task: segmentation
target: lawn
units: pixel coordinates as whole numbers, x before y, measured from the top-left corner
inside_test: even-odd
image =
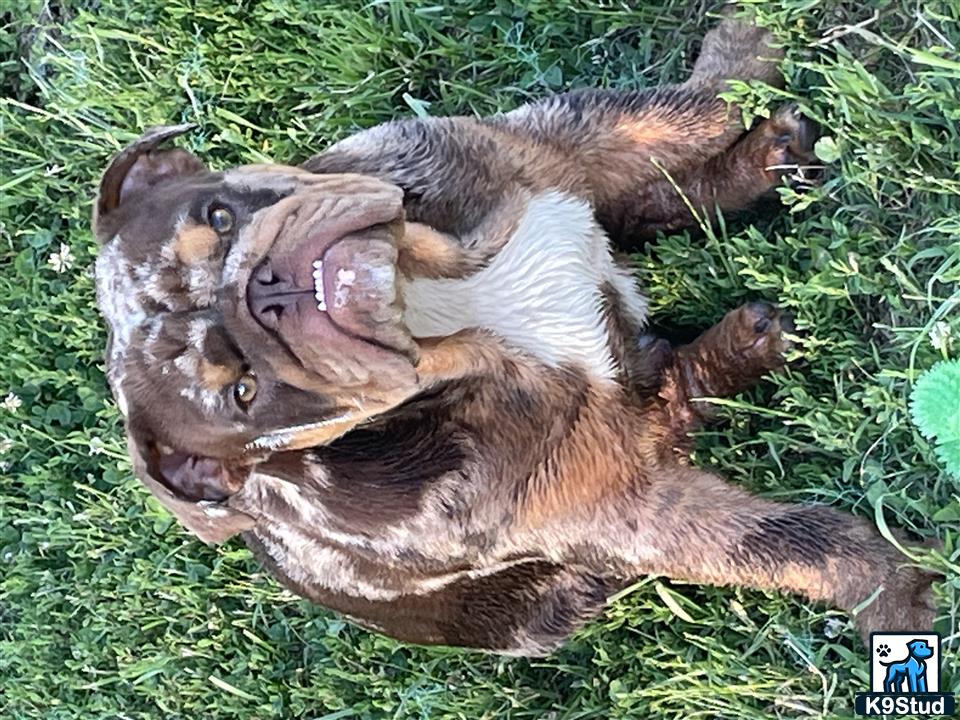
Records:
[[[213,549],[187,536],[130,475],[117,408],[107,394],[101,359],[106,334],[94,308],[90,206],[97,177],[112,153],[151,123],[193,121],[201,127],[181,142],[218,166],[271,159],[294,162],[355,131],[398,116],[497,112],[552,92],[580,86],[635,88],[680,80],[689,69],[715,6],[704,2],[590,2],[324,3],[313,0],[68,0],[7,0],[0,11],[1,102],[0,325],[0,718],[204,718],[691,718],[831,717],[849,714],[854,692],[868,689],[868,656],[845,615],[786,596],[644,579],[560,652],[545,660],[505,659],[462,651],[408,647],[366,632],[283,591],[259,570],[239,540]],[[756,0],[747,7],[787,47],[786,91],[746,87],[737,91],[753,111],[792,99],[826,128],[818,153],[829,165],[824,186],[801,197],[784,190],[785,213],[725,226],[704,238],[683,234],[660,238],[636,258],[637,275],[660,322],[705,325],[748,298],[774,299],[795,313],[801,338],[790,371],[720,409],[721,421],[700,435],[695,460],[768,498],[829,504],[943,541],[943,550],[920,559],[948,576],[937,590],[947,645],[943,689],[960,692],[960,481],[945,474],[906,411],[912,382],[939,358],[960,356],[960,5],[955,1]]]

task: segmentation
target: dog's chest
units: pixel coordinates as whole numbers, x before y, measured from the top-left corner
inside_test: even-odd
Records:
[[[621,310],[639,325],[645,320],[646,304],[628,273],[614,263],[608,238],[596,222],[589,203],[555,191],[532,198],[509,240],[485,268],[463,279],[417,279],[403,285],[406,324],[415,337],[447,336],[472,327],[492,331],[510,347],[523,352],[552,367],[576,365],[597,378],[609,379],[616,375],[605,305],[612,290],[619,299]]]

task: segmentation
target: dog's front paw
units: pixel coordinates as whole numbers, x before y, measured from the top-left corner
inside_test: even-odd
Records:
[[[796,106],[791,104],[780,109],[757,129],[761,131],[766,146],[763,162],[763,168],[771,182],[778,184],[785,178],[797,189],[818,185],[822,176],[822,169],[814,155],[814,144],[819,136],[819,127],[815,122],[800,115]]]

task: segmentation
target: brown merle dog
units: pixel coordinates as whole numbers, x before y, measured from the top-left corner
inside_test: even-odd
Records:
[[[707,412],[697,397],[734,395],[783,363],[785,317],[768,304],[754,303],[733,311],[693,343],[673,350],[663,340],[638,343],[646,318],[644,299],[611,254],[609,238],[624,243],[692,223],[692,212],[737,211],[768,193],[810,155],[809,125],[785,109],[746,133],[738,111],[716,97],[728,78],[777,82],[776,54],[760,30],[728,19],[708,34],[690,80],[679,86],[631,92],[579,91],[545,99],[499,117],[408,120],[384,124],[341,142],[297,167],[258,164],[214,173],[185,150],[156,148],[188,127],[156,128],[114,157],[102,180],[93,223],[102,248],[97,267],[100,306],[110,325],[108,376],[125,421],[138,475],[184,525],[205,541],[218,542],[240,532],[259,558],[292,590],[396,638],[522,654],[545,654],[600,611],[610,595],[640,574],[792,591],[856,612],[861,631],[930,627],[929,580],[864,520],[821,506],[784,505],[762,500],[687,462],[683,451]]]

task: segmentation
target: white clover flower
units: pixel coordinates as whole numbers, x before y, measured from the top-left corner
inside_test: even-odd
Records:
[[[103,454],[106,446],[102,439],[98,437],[94,437],[90,439],[88,454],[91,456]]]
[[[72,267],[74,262],[74,257],[69,246],[61,242],[59,251],[52,254],[48,259],[48,263],[54,271],[60,274]]]
[[[931,329],[928,335],[931,343],[935,349],[943,353],[946,353],[951,343],[952,337],[952,331],[950,326],[944,321],[937,321]]]
[[[17,411],[22,405],[22,400],[14,393],[10,392],[0,403],[0,405],[3,409],[12,413]]]
[[[12,439],[5,437],[0,437],[0,455],[8,453],[12,448],[14,443]]]
[[[824,636],[830,639],[836,638],[844,632],[848,623],[845,621],[835,617],[831,617],[826,620],[824,630]]]

